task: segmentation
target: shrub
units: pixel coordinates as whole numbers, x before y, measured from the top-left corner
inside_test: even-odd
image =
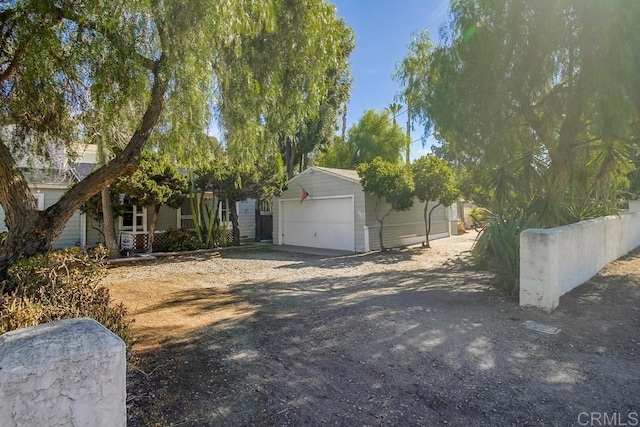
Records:
[[[164,243],[163,245],[165,250],[170,252],[194,250],[202,248],[203,246],[200,240],[195,232],[190,230],[173,228],[169,228],[164,237]]]
[[[102,247],[88,254],[83,253],[80,248],[69,248],[20,260],[8,270],[8,279],[3,282],[0,298],[0,333],[52,321],[80,317],[90,317],[99,322],[122,338],[127,345],[131,344],[131,321],[126,318],[126,310],[122,304],[114,304],[106,287],[100,286],[100,282],[106,274],[106,268],[103,261],[107,251]]]
[[[497,281],[497,287],[504,291],[511,296],[517,295],[519,291],[519,276],[520,256],[519,252],[520,234],[525,229],[536,227],[538,221],[535,214],[527,215],[523,213],[513,214],[504,214],[494,213],[485,215],[486,226],[474,245],[472,251],[472,259],[477,266],[488,269],[496,274]]]

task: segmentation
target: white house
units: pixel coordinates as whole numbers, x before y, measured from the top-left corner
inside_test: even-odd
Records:
[[[70,185],[83,179],[92,171],[96,164],[97,147],[93,145],[79,145],[76,149],[79,157],[75,163],[70,163],[65,152],[61,149],[51,153],[52,160],[51,164],[40,162],[31,158],[22,158],[18,163],[37,201],[38,209],[44,210],[56,203],[62,196]],[[70,247],[75,245],[92,246],[105,241],[100,231],[100,225],[93,222],[90,217],[78,211],[69,220],[62,234],[54,244],[54,248]],[[146,250],[146,238],[152,213],[151,209],[133,205],[115,221],[117,232],[124,231],[132,232],[135,237],[134,242],[138,250]],[[190,204],[187,199],[181,208],[173,209],[162,205],[156,227],[157,233],[172,228],[189,228],[193,226]],[[255,199],[237,203],[241,240],[252,240],[256,239],[256,220],[258,207]],[[226,201],[223,200],[219,215],[221,223],[230,225]],[[0,232],[6,231],[5,214],[0,205]]]

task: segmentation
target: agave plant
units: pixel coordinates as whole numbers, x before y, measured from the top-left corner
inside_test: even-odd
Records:
[[[522,211],[518,213],[507,213],[495,212],[487,214],[488,221],[485,228],[474,245],[472,252],[472,259],[477,266],[489,269],[496,274],[497,281],[496,286],[511,296],[516,295],[519,291],[519,270],[520,258],[519,254],[520,242],[519,236],[522,231],[529,228],[538,227],[538,216],[534,214],[527,214]]]

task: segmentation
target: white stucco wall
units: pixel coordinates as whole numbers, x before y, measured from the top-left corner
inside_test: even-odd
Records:
[[[123,341],[96,321],[87,318],[58,321],[17,330],[0,335],[0,426],[117,426],[126,426],[126,362],[125,345]]]
[[[607,216],[551,229],[529,229],[520,234],[520,306],[535,306],[550,312],[558,306],[560,297],[591,278],[606,264],[619,258],[640,245],[640,205],[636,202],[631,202],[629,211],[622,213],[618,216]]]

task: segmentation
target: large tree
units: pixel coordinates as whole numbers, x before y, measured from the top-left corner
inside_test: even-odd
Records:
[[[233,70],[239,70],[237,74],[231,73],[221,83],[220,102],[225,128],[225,136],[231,155],[255,159],[255,152],[246,141],[269,140],[279,145],[288,176],[292,176],[296,166],[304,167],[308,154],[331,141],[341,106],[348,98],[351,81],[348,58],[354,47],[353,33],[343,20],[336,17],[335,6],[323,0],[277,0],[275,4],[274,28],[265,30],[254,36],[241,38],[242,50],[250,53],[238,61],[233,50],[225,51],[218,60]],[[250,90],[246,89],[246,78],[243,69],[252,69]],[[272,58],[278,58],[278,62],[273,62]]]
[[[393,121],[388,111],[377,112],[373,110],[367,110],[356,124],[349,129],[347,142],[336,138],[333,145],[324,148],[324,153],[319,154],[317,163],[322,166],[354,169],[361,163],[371,162],[374,158],[379,157],[388,162],[397,163],[401,160],[401,152],[406,146],[408,139],[399,125]]]
[[[217,105],[224,125],[231,123],[234,110],[221,107],[234,101],[230,94],[249,93],[263,68],[270,71],[263,82],[259,109],[264,112],[288,96],[278,92],[282,81],[307,82],[302,74],[310,70],[283,66],[299,50],[329,53],[321,57],[328,61],[339,49],[330,34],[320,39],[307,38],[301,47],[296,34],[284,32],[277,49],[262,57],[262,61],[249,63],[241,60],[249,47],[242,41],[260,35],[266,37],[274,31],[282,13],[287,13],[287,0],[194,0],[115,1],[103,2],[86,0],[46,2],[35,0],[19,0],[0,4],[0,95],[3,107],[0,111],[0,124],[9,126],[9,131],[0,134],[0,203],[5,212],[9,234],[0,257],[0,278],[7,267],[21,257],[48,250],[62,231],[67,221],[83,202],[119,177],[136,169],[142,151],[155,128],[163,134],[161,149],[173,148],[178,157],[187,158],[210,122],[212,109]],[[38,211],[26,181],[16,163],[17,157],[26,153],[46,153],[49,145],[65,146],[72,153],[72,143],[84,137],[91,111],[98,109],[115,117],[126,106],[135,125],[130,129],[124,149],[68,192],[54,205],[42,212]],[[294,2],[301,11],[296,15],[314,16],[318,8],[324,8],[323,19],[329,20],[336,10],[319,1]],[[323,84],[295,97],[295,103],[320,101]],[[250,152],[254,139],[243,140],[245,153]],[[236,86],[232,92],[224,85],[233,78]],[[317,81],[313,75],[308,81]],[[233,66],[234,61],[243,66]]]
[[[492,198],[497,207],[518,206],[538,214],[544,226],[563,220],[552,213],[562,206],[615,201],[617,186],[631,167],[630,155],[640,133],[640,34],[636,25],[640,18],[640,2],[619,0],[460,0],[452,3],[451,21],[444,29],[443,45],[430,51],[430,61],[422,65],[425,78],[420,81],[420,99],[414,101],[414,108],[434,123],[437,138],[449,146],[448,151],[464,162],[470,171],[479,172],[485,186],[492,189]],[[428,41],[423,40],[420,47],[429,50]]]
[[[376,203],[373,210],[375,216],[379,224],[379,230],[380,250],[385,251],[383,237],[384,221],[389,214],[394,211],[405,211],[410,209],[414,204],[413,184],[410,166],[397,163],[393,163],[386,161],[379,157],[377,157],[370,162],[360,164],[357,169],[364,191],[376,197]]]

